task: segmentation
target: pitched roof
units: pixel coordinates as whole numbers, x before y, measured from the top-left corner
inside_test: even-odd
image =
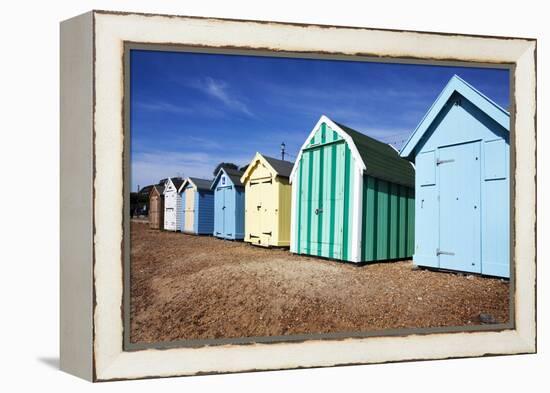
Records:
[[[180,177],[169,177],[171,178],[162,179],[159,184],[160,185],[162,185],[163,189],[163,194],[166,190],[166,185],[168,181],[171,181],[177,191],[183,182],[183,179]]]
[[[140,194],[146,194],[148,195],[155,185],[148,185],[143,187],[137,192]]]
[[[273,170],[277,176],[281,177],[286,178],[290,177],[294,163],[292,162],[281,160],[263,155],[258,152],[256,154],[247,167],[247,168],[243,173],[240,180],[243,182],[249,176],[255,166],[251,165],[257,160],[264,160]]]
[[[170,179],[174,185],[177,191],[180,188],[184,181],[181,177],[172,177]]]
[[[222,171],[226,173],[227,177],[228,176],[235,186],[243,186],[243,184],[240,179],[244,172],[236,169],[221,167],[218,171],[215,178],[214,179],[211,183],[211,188],[215,188],[214,187],[221,175]]]
[[[323,122],[340,135],[348,144],[353,156],[358,162],[365,174],[380,179],[407,186],[414,187],[414,168],[411,163],[400,157],[398,151],[390,145],[377,140],[340,123],[334,122],[323,114],[306,140],[299,153],[296,162],[300,160],[303,149],[307,147],[308,142],[318,129]],[[294,166],[291,176],[293,177],[297,166]]]
[[[505,129],[509,131],[510,123],[510,113],[501,107],[455,74],[449,81],[414,131],[400,151],[400,156],[412,160],[416,148],[423,140],[431,125],[454,93],[458,93],[486,114]]]
[[[162,184],[157,184],[152,186],[150,191],[149,194],[155,190],[161,195],[163,195],[164,189],[164,185]]]
[[[203,179],[194,177],[189,177],[178,187],[178,191],[180,191],[189,183],[193,184],[197,189],[198,190],[205,191],[209,191],[211,186],[212,180]]]
[[[366,167],[365,174],[381,179],[408,186],[414,186],[414,169],[411,163],[401,158],[397,149],[386,143],[382,142],[363,134],[340,123],[336,123],[351,137]]]
[[[293,167],[294,163],[292,162],[282,160],[267,156],[263,155],[264,159],[270,164],[278,175],[282,177],[289,177]]]
[[[222,168],[235,185],[243,185],[240,180],[240,178],[244,172],[236,169],[228,168]]]

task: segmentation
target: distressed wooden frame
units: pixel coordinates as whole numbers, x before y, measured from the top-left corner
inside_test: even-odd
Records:
[[[235,20],[93,11],[61,23],[61,295],[60,338],[61,368],[72,374],[95,381],[309,367],[508,354],[533,353],[536,349],[536,39],[493,37]],[[512,220],[511,259],[515,261],[511,285],[514,307],[511,311],[512,324],[501,329],[460,331],[450,329],[428,330],[390,336],[340,336],[327,340],[322,337],[305,337],[285,342],[223,343],[219,345],[157,348],[126,348],[124,338],[124,287],[128,287],[128,274],[124,275],[125,233],[125,165],[124,50],[131,43],[193,48],[197,51],[261,51],[275,55],[290,53],[300,57],[354,57],[388,62],[443,63],[474,63],[512,67],[513,106],[511,113]]]

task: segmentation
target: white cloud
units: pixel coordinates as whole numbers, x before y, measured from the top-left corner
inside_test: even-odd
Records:
[[[194,88],[213,98],[218,100],[228,108],[236,112],[239,112],[251,117],[254,117],[254,115],[245,102],[234,93],[230,91],[230,87],[228,83],[222,80],[219,80],[209,77],[196,80],[179,82],[186,86]]]
[[[176,105],[168,102],[157,101],[155,102],[137,102],[136,105],[139,108],[150,111],[158,111],[176,113],[182,113],[187,114],[192,113],[190,109],[185,107]]]
[[[225,112],[212,106],[200,105],[193,102],[185,102],[185,104],[178,105],[173,103],[160,100],[152,100],[150,101],[140,101],[135,103],[135,110],[139,110],[153,112],[160,112],[178,115],[198,115],[212,117],[221,117],[225,116]]]

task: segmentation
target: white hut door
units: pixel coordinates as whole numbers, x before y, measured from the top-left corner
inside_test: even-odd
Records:
[[[165,216],[165,230],[176,230],[176,196],[174,192],[171,192],[166,195],[166,199],[165,201],[166,205]]]
[[[480,160],[480,142],[472,142],[438,149],[437,165],[439,176],[439,247],[436,252],[439,258],[439,267],[447,269],[481,273],[481,236],[480,191],[481,187]]]

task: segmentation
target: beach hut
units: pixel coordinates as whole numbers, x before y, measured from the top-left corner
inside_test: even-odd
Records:
[[[179,216],[180,216],[178,229],[184,233],[200,235],[212,235],[214,227],[214,198],[213,191],[210,189],[212,181],[193,177],[188,177],[179,188],[179,192],[182,202]]]
[[[183,184],[183,179],[177,177],[167,178],[164,184],[164,230],[172,231],[176,231],[179,226],[179,216],[177,213],[181,207],[181,198],[178,193],[178,188]]]
[[[305,254],[351,262],[364,262],[406,258],[412,256],[414,233],[414,168],[409,162],[399,157],[398,151],[388,144],[383,143],[336,122],[322,115],[300,149],[290,177],[292,188],[292,216],[291,251],[298,254]]]
[[[218,172],[211,186],[214,193],[214,236],[225,239],[240,240],[244,239],[244,227],[245,193],[244,186],[239,179],[244,173],[238,170],[222,167]]]
[[[254,245],[282,247],[288,247],[290,243],[290,220],[291,198],[291,187],[289,181],[289,176],[292,169],[293,163],[269,157],[256,153],[240,180],[245,186],[245,235],[244,240]]]
[[[153,185],[149,193],[149,214],[148,212],[149,225],[151,229],[163,229],[164,225],[164,187],[163,183],[158,185]]]
[[[413,161],[416,166],[416,239],[414,263],[421,266],[476,273],[509,278],[510,266],[510,232],[509,128],[510,114],[455,74],[450,80],[401,150],[401,156]]]

